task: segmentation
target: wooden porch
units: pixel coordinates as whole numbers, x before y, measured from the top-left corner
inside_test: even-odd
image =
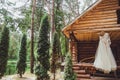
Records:
[[[93,64],[89,63],[77,63],[75,64],[74,62],[73,67],[74,72],[77,74],[77,80],[120,80],[120,76],[119,72],[120,74],[119,70],[120,72],[120,67],[117,68],[119,69],[115,72],[112,72],[108,74],[104,74],[103,72],[98,71],[94,68]]]

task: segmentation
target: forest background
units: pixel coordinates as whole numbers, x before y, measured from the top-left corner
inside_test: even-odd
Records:
[[[31,55],[30,57],[31,51],[31,28],[32,8],[33,8],[32,4],[32,0],[0,0],[0,35],[4,26],[8,27],[10,31],[10,36],[9,55],[7,67],[6,75],[15,74],[16,72],[16,65],[18,58],[19,51],[20,49],[20,45],[23,33],[26,33],[27,35],[27,71],[30,71],[30,61]],[[50,45],[52,45],[53,34],[54,30],[57,32],[59,44],[59,54],[63,59],[68,51],[68,41],[62,33],[62,31],[61,30],[68,24],[77,17],[86,9],[97,0],[36,0],[36,5],[34,17],[34,33],[33,31],[34,39],[33,38],[34,45],[33,43],[34,49],[34,54],[36,58],[37,50],[37,45],[39,34],[40,23],[43,15],[46,13],[47,13],[49,17],[50,29],[49,37],[50,41]],[[52,50],[50,47],[50,54]],[[1,38],[1,34],[0,36]]]

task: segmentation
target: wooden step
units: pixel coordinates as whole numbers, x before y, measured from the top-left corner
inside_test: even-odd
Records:
[[[90,77],[90,74],[77,74],[77,78],[81,78],[90,79],[91,75]]]
[[[80,69],[79,66],[73,66],[73,68],[72,66],[73,70],[79,70]]]
[[[93,80],[91,79],[87,79],[81,78],[77,78],[77,80]]]
[[[86,74],[85,70],[75,70],[73,71],[77,74]]]

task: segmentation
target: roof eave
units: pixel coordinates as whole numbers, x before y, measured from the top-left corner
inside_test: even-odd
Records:
[[[89,7],[83,12],[82,13],[81,15],[74,19],[76,20],[73,21],[62,29],[62,31],[64,34],[64,36],[66,31],[64,30],[67,30],[68,26],[69,27],[74,23],[76,23],[74,22],[83,16],[88,12],[98,5],[98,4],[102,2],[102,0],[99,0],[97,1],[92,5]]]

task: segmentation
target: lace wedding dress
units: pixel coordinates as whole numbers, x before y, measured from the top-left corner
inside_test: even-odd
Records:
[[[110,47],[111,41],[108,33],[103,34],[105,35],[99,37],[100,41],[99,39],[99,44],[97,49],[94,63],[94,67],[99,70],[104,72],[105,73],[110,73],[111,71],[115,71],[117,67],[114,57],[112,53],[112,51]]]

